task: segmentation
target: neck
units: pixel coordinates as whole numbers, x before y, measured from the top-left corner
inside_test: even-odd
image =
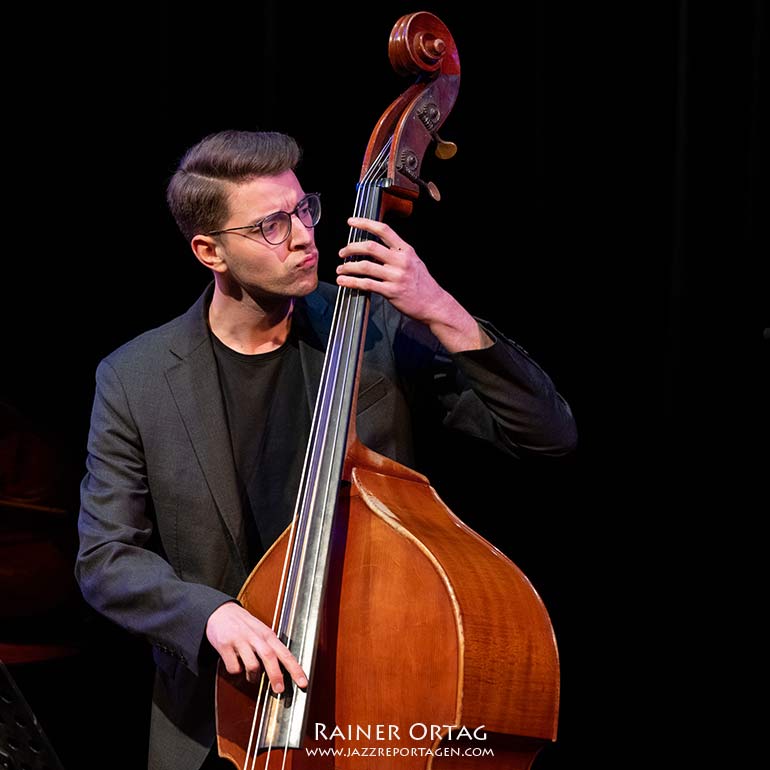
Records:
[[[285,343],[290,330],[294,299],[290,297],[262,298],[258,300],[245,292],[237,296],[221,291],[220,286],[216,286],[208,314],[210,328],[220,341],[232,349],[245,354],[265,353],[276,349]]]

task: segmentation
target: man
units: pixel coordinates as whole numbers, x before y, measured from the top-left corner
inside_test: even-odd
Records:
[[[257,560],[290,522],[337,289],[318,282],[314,228],[320,217],[320,196],[304,191],[294,171],[301,155],[294,140],[282,134],[228,131],[208,136],[186,154],[168,186],[168,205],[197,259],[213,272],[213,284],[186,314],[125,344],[99,364],[79,524],[80,546],[76,572],[85,599],[99,612],[152,643],[157,670],[153,700],[149,767],[153,770],[194,770],[215,765],[213,684],[218,656],[229,672],[255,679],[263,668],[275,692],[283,690],[282,665],[299,687],[308,684],[304,671],[272,631],[233,600]],[[570,410],[544,373],[521,349],[472,316],[433,279],[412,248],[384,223],[354,217],[349,223],[379,239],[343,247],[339,257],[362,256],[370,259],[339,264],[337,284],[373,292],[358,404],[358,433],[365,445],[408,465],[412,459],[410,405],[430,399],[442,413],[444,424],[493,442],[512,454],[564,454],[575,445],[575,430]]]

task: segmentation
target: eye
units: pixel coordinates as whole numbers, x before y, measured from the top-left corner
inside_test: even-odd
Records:
[[[282,220],[283,218],[279,216],[269,216],[261,224],[262,234],[268,239],[276,237],[280,235],[283,227]]]

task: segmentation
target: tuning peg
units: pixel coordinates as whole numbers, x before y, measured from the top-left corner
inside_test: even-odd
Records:
[[[425,181],[416,175],[408,172],[404,174],[410,179],[416,183],[426,191],[434,201],[439,202],[441,199],[441,195],[435,183]]]
[[[432,138],[436,143],[435,154],[439,159],[448,159],[454,156],[458,149],[456,143],[444,141],[439,135],[437,129],[441,121],[441,111],[438,105],[431,101],[421,105],[417,112],[417,116],[430,134]]]
[[[432,132],[432,136],[436,144],[434,152],[437,157],[442,160],[452,158],[456,153],[458,149],[456,143],[445,141],[439,136],[437,132]]]
[[[440,193],[436,185],[432,182],[427,182],[420,178],[416,173],[419,163],[417,155],[406,147],[401,154],[396,169],[407,178],[423,187],[434,201],[440,201],[441,197]]]
[[[416,181],[419,185],[425,189],[433,200],[437,202],[441,201],[441,196],[440,192],[437,187],[433,182],[426,182],[418,177],[414,177],[414,181]]]

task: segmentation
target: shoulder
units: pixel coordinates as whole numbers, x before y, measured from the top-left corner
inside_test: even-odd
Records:
[[[162,351],[168,351],[169,347],[183,323],[184,316],[180,316],[158,327],[146,331],[123,344],[104,357],[103,361],[117,370],[127,365],[131,365],[139,360],[146,361],[148,356],[152,356]]]
[[[128,368],[132,372],[139,367],[145,371],[161,363],[169,364],[187,356],[209,338],[206,317],[211,295],[210,286],[186,312],[159,326],[146,331],[126,342],[106,356],[103,361],[117,370]]]

